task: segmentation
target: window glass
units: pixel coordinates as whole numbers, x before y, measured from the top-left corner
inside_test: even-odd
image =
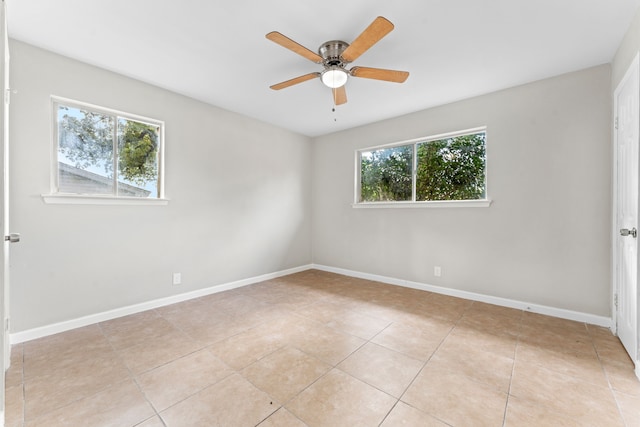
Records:
[[[361,182],[361,195],[360,200],[364,202],[393,201],[412,201],[412,176],[413,150],[412,146],[408,145],[360,152]]]
[[[118,180],[120,184],[120,194],[138,188],[143,188],[151,194],[157,194],[158,170],[158,158],[159,126],[147,124],[121,118],[118,121]]]
[[[479,133],[429,141],[417,144],[417,158],[416,201],[444,200],[472,200],[485,198],[485,147],[486,133]]]
[[[92,111],[60,105],[58,109],[58,152],[59,192],[70,193],[110,194],[114,193],[113,182],[113,135],[114,123],[111,117]]]

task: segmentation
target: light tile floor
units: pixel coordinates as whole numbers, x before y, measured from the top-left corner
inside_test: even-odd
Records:
[[[604,328],[425,292],[311,270],[289,276],[105,322],[14,346],[6,384],[6,426],[144,426],[349,426],[640,426],[640,383],[633,374],[633,366],[617,338]]]

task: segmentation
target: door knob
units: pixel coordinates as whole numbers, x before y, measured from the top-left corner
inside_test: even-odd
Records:
[[[16,243],[20,241],[20,234],[18,233],[12,233],[4,237],[5,242],[6,241],[8,241],[11,243]]]
[[[637,235],[637,231],[635,227],[631,229],[620,229],[620,235],[623,236],[629,236],[629,235],[636,239]]]

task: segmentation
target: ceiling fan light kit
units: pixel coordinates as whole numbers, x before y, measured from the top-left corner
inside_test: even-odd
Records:
[[[348,79],[348,72],[341,68],[334,66],[324,70],[321,75],[321,80],[323,84],[330,88],[337,88],[345,85]]]
[[[405,71],[390,70],[366,67],[354,67],[347,70],[346,65],[355,60],[386,35],[394,28],[393,24],[384,17],[377,17],[351,44],[338,40],[329,41],[322,44],[319,48],[317,54],[285,36],[275,31],[268,33],[266,38],[324,67],[322,71],[307,74],[270,86],[272,90],[278,90],[319,77],[324,85],[332,89],[335,106],[347,103],[346,91],[344,87],[348,80],[349,76],[373,79],[399,83],[404,83],[410,74]]]

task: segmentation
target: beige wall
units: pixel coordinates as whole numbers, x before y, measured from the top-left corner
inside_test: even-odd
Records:
[[[609,123],[611,105],[610,66],[592,68],[315,139],[313,147],[313,260],[318,264],[603,316],[610,316],[611,130]],[[475,127],[487,125],[488,193],[494,204],[487,208],[354,209],[354,156],[357,149]],[[434,265],[442,266],[442,278],[433,277]]]
[[[12,229],[22,234],[22,243],[12,246],[11,293],[12,333],[164,297],[309,264],[311,260],[310,223],[310,188],[311,142],[309,138],[233,113],[18,42],[11,41],[11,78],[14,91],[11,107],[11,205]],[[47,205],[40,196],[50,191],[51,94],[166,121],[166,196],[170,199],[169,206],[113,206]],[[182,286],[171,286],[172,272],[182,272]]]

